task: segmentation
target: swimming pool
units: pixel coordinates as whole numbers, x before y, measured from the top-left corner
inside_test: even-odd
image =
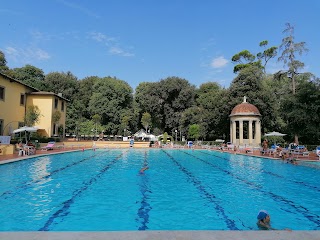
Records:
[[[91,150],[38,157],[23,161],[0,165],[0,222],[0,231],[116,231],[139,230],[257,230],[256,215],[260,209],[267,209],[271,215],[272,225],[276,229],[289,228],[295,230],[320,230],[320,213],[319,194],[320,170],[309,166],[293,165],[278,161],[205,150],[137,149],[103,149],[95,151]],[[150,169],[139,175],[139,169],[148,165]]]

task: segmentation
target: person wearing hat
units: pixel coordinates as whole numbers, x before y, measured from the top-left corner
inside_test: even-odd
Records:
[[[260,210],[257,217],[258,221],[257,224],[259,228],[259,229],[264,230],[276,230],[272,228],[270,224],[270,216],[266,210]]]

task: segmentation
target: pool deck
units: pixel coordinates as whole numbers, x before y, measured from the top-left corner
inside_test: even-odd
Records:
[[[83,144],[76,145],[69,145],[74,147],[59,148],[55,148],[52,150],[43,151],[37,149],[36,154],[28,156],[18,156],[18,151],[13,154],[4,155],[0,155],[0,164],[12,162],[26,159],[43,155],[55,154],[59,153],[77,151],[81,151],[93,148],[89,145]],[[251,153],[245,153],[245,150],[237,151],[227,150],[221,151],[217,149],[206,149],[209,151],[214,151],[227,152],[233,154],[238,154],[250,156],[267,158],[277,160],[282,160],[278,157],[275,157],[272,155],[267,154],[262,156],[259,150],[255,150]],[[314,153],[310,151],[310,155],[307,157],[301,156],[294,158],[298,161],[319,161],[319,157]],[[107,142],[109,144],[108,148],[112,148],[113,145],[115,149],[116,148],[129,148],[129,144],[121,145],[118,143]],[[207,150],[200,146],[196,146],[191,150],[199,150],[197,149]],[[142,148],[149,145],[145,143],[137,148]],[[103,144],[101,143],[100,148],[98,144],[96,149],[101,148],[105,148]],[[170,148],[163,148],[166,149],[172,149]],[[138,146],[134,146],[134,148],[136,147]]]
[[[122,240],[126,239],[135,240],[141,239],[150,240],[229,240],[233,239],[240,240],[297,240],[305,239],[310,240],[320,240],[320,231],[121,231],[115,232],[111,231],[109,232],[0,232],[0,239],[7,240],[85,240],[107,240]]]
[[[235,239],[256,240],[302,240],[300,239],[316,240],[320,240],[320,231],[288,231],[284,230],[282,231],[131,231],[85,232],[23,232],[0,232],[0,239],[7,240],[77,240],[93,239],[96,240],[122,240],[127,239],[136,240],[140,239],[157,240],[189,240],[193,239],[200,240],[231,240]],[[57,149],[45,151],[38,150],[35,155],[19,157],[17,153],[9,155],[0,156],[0,164],[3,164],[40,156],[76,151],[93,150],[89,147],[69,149]],[[250,156],[268,158],[278,160],[282,160],[268,155],[261,155],[259,151],[253,151],[253,153],[227,151],[223,151],[235,154],[241,154]],[[315,155],[310,154],[310,157],[301,157],[296,160],[300,161],[317,161],[320,159]],[[203,149],[199,147],[195,149]],[[208,151],[212,151],[209,148]]]

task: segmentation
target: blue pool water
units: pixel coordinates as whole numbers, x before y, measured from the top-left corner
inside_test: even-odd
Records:
[[[105,231],[144,230],[257,230],[256,215],[260,209],[266,209],[271,215],[272,226],[277,229],[288,228],[295,230],[320,230],[320,210],[319,197],[320,168],[301,165],[293,165],[278,161],[205,150],[132,149],[106,149],[102,150],[67,153],[39,157],[8,164],[0,165],[0,231]],[[139,175],[139,169],[147,165],[150,169]]]

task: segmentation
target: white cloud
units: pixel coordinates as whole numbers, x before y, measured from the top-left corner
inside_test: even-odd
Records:
[[[90,38],[98,42],[103,42],[107,44],[108,46],[109,44],[109,42],[116,42],[116,39],[113,37],[109,37],[106,35],[100,32],[93,32],[95,31],[88,33]]]
[[[210,66],[213,68],[222,68],[226,66],[228,62],[228,60],[222,56],[215,58],[211,61]]]
[[[28,63],[28,62],[32,62],[35,60],[41,60],[39,61],[50,59],[51,57],[47,52],[42,49],[36,47],[20,48],[16,48],[9,46],[10,47],[6,47],[4,51],[5,51],[6,56],[17,62]]]
[[[6,55],[14,57],[19,56],[18,50],[12,47],[6,47],[4,51],[5,51]]]
[[[32,49],[30,50],[34,51],[33,56],[39,60],[46,60],[51,58],[49,54],[45,51],[41,49],[37,48],[38,49]]]
[[[129,57],[136,56],[132,52],[125,50],[124,49],[116,38],[112,37],[110,37],[100,32],[93,32],[95,31],[88,33],[90,39],[94,40],[94,41],[102,43],[107,47],[108,51],[111,55],[116,55],[125,57]]]
[[[113,46],[115,47],[110,47],[109,49],[109,53],[113,55],[116,55],[128,57],[134,56],[134,54],[129,52],[127,52],[122,49],[118,47],[117,47]]]
[[[78,4],[73,3],[68,1],[62,0],[57,0],[57,1],[70,8],[80,12],[90,17],[93,17],[98,19],[99,17],[100,19],[100,16],[94,12],[92,11],[88,8],[82,6]]]

